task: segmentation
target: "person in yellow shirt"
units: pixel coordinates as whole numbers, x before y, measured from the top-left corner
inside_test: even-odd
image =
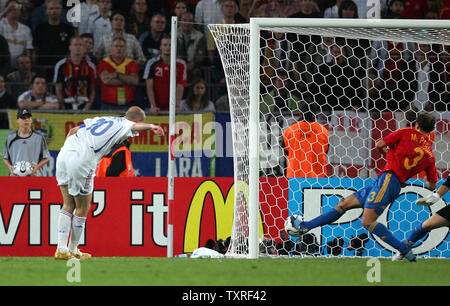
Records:
[[[319,109],[318,104],[304,104],[301,109],[301,114],[303,114],[303,120],[297,122],[288,127],[283,134],[283,138],[286,149],[288,153],[288,163],[286,173],[286,177],[327,177],[327,171],[326,167],[327,163],[327,155],[329,144],[329,131],[315,120],[315,114],[319,113]]]

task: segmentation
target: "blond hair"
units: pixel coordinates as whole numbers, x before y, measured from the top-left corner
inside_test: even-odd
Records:
[[[146,116],[144,110],[137,106],[132,106],[126,111],[125,116],[126,119],[133,121],[142,121],[144,120]]]

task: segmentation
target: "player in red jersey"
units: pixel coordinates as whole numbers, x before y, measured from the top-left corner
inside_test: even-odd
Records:
[[[291,215],[287,221],[293,227],[298,228],[299,236],[316,227],[331,223],[337,220],[348,210],[356,208],[363,208],[362,226],[370,232],[383,240],[398,251],[401,258],[406,258],[410,261],[415,261],[415,256],[411,250],[411,245],[400,241],[382,224],[377,222],[378,217],[382,214],[383,210],[398,197],[402,186],[404,186],[406,181],[424,170],[427,176],[425,180],[430,189],[435,189],[438,178],[435,165],[435,159],[432,152],[430,134],[434,129],[436,121],[431,114],[419,114],[414,129],[408,128],[401,129],[388,135],[376,143],[376,149],[387,158],[387,162],[385,167],[380,173],[374,184],[364,188],[343,199],[330,211],[308,222],[302,222]]]

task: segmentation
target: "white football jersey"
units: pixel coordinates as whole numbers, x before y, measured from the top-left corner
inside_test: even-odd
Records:
[[[129,137],[136,136],[139,132],[133,133],[131,130],[132,125],[136,123],[123,117],[117,117],[105,116],[85,119],[76,134],[70,136],[66,141],[62,149],[60,150],[69,149],[83,151],[85,149],[94,155],[97,162],[99,162],[103,156],[109,153],[114,145],[121,142]]]

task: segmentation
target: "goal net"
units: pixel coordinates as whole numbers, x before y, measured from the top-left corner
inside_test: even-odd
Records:
[[[284,221],[292,214],[302,215],[307,221],[333,208],[342,198],[372,183],[386,160],[373,149],[377,140],[397,129],[411,126],[418,111],[430,111],[437,120],[433,147],[441,184],[447,178],[450,159],[449,109],[450,51],[450,23],[446,21],[335,19],[297,19],[255,18],[248,24],[227,25],[223,24],[208,25],[220,54],[226,78],[232,124],[235,186],[234,218],[229,256],[243,256],[251,258],[268,255],[303,256],[363,256],[390,257],[395,250],[361,226],[362,209],[350,210],[334,223],[315,228],[300,238],[288,236],[284,229]],[[449,201],[448,195],[441,201],[430,207],[420,207],[413,204],[417,198],[428,195],[431,191],[425,188],[423,175],[408,181],[397,200],[386,208],[378,220],[387,226],[402,242],[414,226],[425,220]],[[450,257],[448,228],[444,227],[431,232],[415,245],[413,252],[422,256]]]

